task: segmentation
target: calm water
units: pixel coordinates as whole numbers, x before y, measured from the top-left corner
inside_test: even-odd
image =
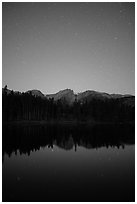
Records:
[[[91,127],[87,125],[30,125],[18,125],[13,126],[4,126],[3,129],[3,201],[85,201],[135,201],[135,163],[134,130],[134,126],[115,125],[98,125]]]

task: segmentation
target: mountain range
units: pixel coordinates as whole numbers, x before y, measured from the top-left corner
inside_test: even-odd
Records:
[[[34,90],[29,90],[24,93],[29,93],[36,97],[38,97],[50,99],[54,98],[54,101],[61,100],[61,101],[65,100],[68,104],[71,104],[76,101],[80,101],[82,104],[85,101],[89,102],[93,99],[97,99],[105,101],[105,100],[114,99],[121,99],[126,105],[135,106],[135,96],[127,94],[124,95],[120,94],[110,94],[103,92],[99,92],[91,90],[89,90],[75,94],[73,90],[69,89],[60,90],[60,91],[54,94],[43,94],[40,90],[32,89]],[[10,94],[12,91],[13,90],[7,89],[6,90],[7,94]],[[14,93],[22,94],[23,93],[19,92],[15,91]],[[3,90],[4,92],[4,87]]]

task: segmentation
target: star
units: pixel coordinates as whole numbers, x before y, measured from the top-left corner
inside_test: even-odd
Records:
[[[122,10],[121,8],[119,12],[122,13],[126,11],[127,10],[123,8]]]
[[[128,25],[132,25],[132,23],[130,22],[128,22]]]
[[[118,37],[116,36],[115,35],[114,40],[118,40]]]

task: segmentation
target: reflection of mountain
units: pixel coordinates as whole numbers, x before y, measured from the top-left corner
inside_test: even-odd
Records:
[[[88,149],[94,148],[107,147],[124,147],[125,144],[134,144],[134,126],[130,125],[98,125],[91,127],[92,126],[83,125],[75,126],[77,125],[72,126],[68,125],[49,125],[45,126],[36,125],[34,126],[3,126],[3,156],[6,152],[10,156],[12,152],[18,153],[17,152],[18,149],[21,155],[22,153],[30,155],[30,151],[35,151],[40,149],[40,147],[48,147],[53,148],[53,144],[65,150],[70,150],[75,149],[76,152],[78,146],[84,147]]]

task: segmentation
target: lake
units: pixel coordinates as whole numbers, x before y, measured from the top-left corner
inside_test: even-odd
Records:
[[[19,125],[3,125],[2,133],[3,137],[2,143],[3,147],[2,152],[3,165],[2,178],[2,201],[29,202],[41,201],[45,202],[50,201],[62,201],[67,202],[72,201],[82,202],[80,201],[103,202],[107,201],[111,202],[116,201],[131,202],[135,201],[135,129],[134,125],[110,125],[68,124],[54,124],[44,125],[40,124],[30,125],[26,124]]]

